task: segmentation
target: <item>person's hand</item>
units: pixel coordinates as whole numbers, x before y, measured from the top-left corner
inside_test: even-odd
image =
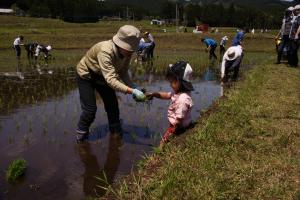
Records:
[[[145,94],[141,91],[137,89],[134,89],[132,93],[132,97],[136,100],[135,101],[139,102],[143,102],[147,99],[146,98]]]
[[[157,92],[148,92],[150,93],[146,93],[146,96],[148,100],[152,100],[154,97],[159,98],[160,94]]]

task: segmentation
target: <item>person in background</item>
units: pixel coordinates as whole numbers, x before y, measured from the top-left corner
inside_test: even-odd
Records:
[[[234,81],[236,81],[238,76],[240,65],[242,61],[243,55],[243,51],[241,46],[239,45],[237,46],[233,46],[229,48],[228,49],[224,54],[221,66],[221,81],[223,82],[227,82],[229,78],[229,73],[233,72],[232,79]]]
[[[25,43],[24,47],[27,53],[27,56],[28,60],[33,59],[34,57],[35,50],[38,45],[36,42],[31,42],[26,44]]]
[[[293,20],[294,16],[293,17],[293,12],[294,8],[293,7],[289,7],[285,12],[281,28],[276,38],[277,39],[281,38],[280,43],[278,46],[277,51],[277,60],[276,64],[280,64],[281,62],[282,55],[285,48],[288,50],[287,54],[289,54],[289,47],[290,41],[289,37],[291,32]]]
[[[17,58],[20,59],[21,53],[21,45],[23,45],[23,43],[22,43],[24,39],[25,38],[21,35],[15,39],[13,43],[13,47],[16,53]]]
[[[226,44],[227,40],[228,42],[228,38],[229,37],[226,36],[222,37],[220,44],[220,57],[222,57],[226,50],[225,48]]]
[[[246,29],[243,28],[239,29],[237,33],[233,39],[232,43],[232,47],[233,46],[243,45],[242,44],[245,34],[245,30]]]
[[[90,126],[94,121],[97,109],[95,91],[99,93],[104,103],[104,108],[107,114],[110,133],[118,137],[122,137],[121,122],[119,116],[119,109],[116,91],[126,94],[131,94],[135,101],[145,101],[146,97],[144,93],[136,88],[128,74],[129,65],[133,53],[137,51],[140,39],[140,32],[136,27],[129,25],[125,25],[120,28],[115,36],[110,40],[100,42],[91,47],[77,65],[77,81],[79,92],[82,111],[76,130],[78,142],[82,142],[88,139]]]
[[[299,39],[300,29],[300,4],[299,4],[294,7],[294,15],[295,15],[294,19],[292,23],[292,27],[290,37],[290,50],[288,56],[288,64],[292,67],[297,67],[298,65],[298,52],[299,44],[298,44],[300,37]]]
[[[139,44],[137,54],[139,58],[139,60],[145,61],[146,60],[149,58],[150,58],[150,49],[152,44],[148,42],[147,41],[146,43],[144,38],[141,38]]]
[[[49,45],[45,46],[47,45],[44,45],[38,44],[35,50],[35,56],[34,54],[36,61],[38,57],[41,52],[45,54],[44,55],[45,60],[47,60],[49,55],[49,53],[52,49],[53,48]]]
[[[201,41],[205,44],[207,48],[206,47],[206,51],[209,51],[209,59],[212,59],[213,58],[217,59],[217,57],[215,53],[215,49],[217,48],[217,42],[214,40],[210,38],[202,38]]]
[[[171,87],[173,91],[171,92],[155,92],[147,94],[147,97],[151,99],[151,98],[155,97],[160,99],[171,100],[168,110],[168,119],[170,124],[165,132],[161,141],[161,146],[170,140],[174,136],[182,133],[191,126],[191,112],[193,105],[193,103],[191,95],[191,91],[193,91],[193,86],[191,82],[192,68],[189,63],[183,61],[179,61],[169,67],[166,76],[170,83]]]
[[[146,37],[147,38],[147,42],[150,42],[151,46],[150,44],[149,51],[149,57],[152,58],[154,57],[154,50],[156,45],[153,37],[151,33],[147,32],[144,33],[144,34]]]

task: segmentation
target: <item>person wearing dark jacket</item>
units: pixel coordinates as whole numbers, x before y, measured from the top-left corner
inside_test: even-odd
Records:
[[[29,60],[34,58],[34,56],[35,50],[38,45],[36,42],[31,42],[26,44],[25,43],[24,47],[27,53],[27,57]]]
[[[290,38],[289,37],[291,32],[293,20],[293,12],[294,8],[293,7],[289,7],[285,12],[285,15],[283,20],[281,29],[276,39],[281,38],[281,41],[278,47],[277,51],[278,57],[277,55],[277,60],[276,64],[280,64],[281,62],[282,55],[285,48],[287,50],[287,54],[289,54],[289,50],[290,50],[289,46],[290,42]]]

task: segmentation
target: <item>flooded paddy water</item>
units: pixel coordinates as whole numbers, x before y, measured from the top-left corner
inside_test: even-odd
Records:
[[[74,67],[56,67],[50,63],[49,65],[37,65],[29,67],[18,67],[16,71],[0,72],[0,158],[1,162],[0,169],[0,199],[81,199],[87,196],[100,196],[105,192],[96,186],[103,185],[103,182],[96,178],[105,179],[110,183],[119,178],[130,173],[145,154],[150,154],[159,143],[161,136],[168,125],[166,114],[169,101],[153,100],[150,106],[136,103],[130,95],[118,94],[119,104],[124,134],[122,141],[110,136],[107,124],[107,118],[101,100],[98,101],[98,109],[95,121],[91,128],[91,135],[88,143],[78,145],[75,140],[75,128],[81,111],[78,92],[75,77]],[[193,121],[199,117],[200,111],[210,106],[214,100],[220,96],[222,91],[220,84],[216,81],[214,70],[210,69],[203,75],[196,77],[193,83],[195,90],[192,94],[195,106],[192,113]],[[140,84],[149,91],[171,91],[169,84],[165,79],[146,70],[143,75],[133,73]],[[18,158],[24,158],[28,164],[26,174],[17,184],[8,184],[5,179],[5,172],[10,162]]]

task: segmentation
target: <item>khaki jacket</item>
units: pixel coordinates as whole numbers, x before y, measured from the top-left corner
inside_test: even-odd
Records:
[[[89,49],[84,57],[80,61],[77,66],[77,72],[80,77],[84,78],[89,77],[90,70],[104,77],[105,82],[112,88],[117,91],[125,93],[127,92],[128,86],[132,88],[133,84],[129,76],[128,71],[129,66],[130,62],[130,58],[121,58],[117,50],[117,46],[113,43],[112,39],[107,41],[99,42]]]

